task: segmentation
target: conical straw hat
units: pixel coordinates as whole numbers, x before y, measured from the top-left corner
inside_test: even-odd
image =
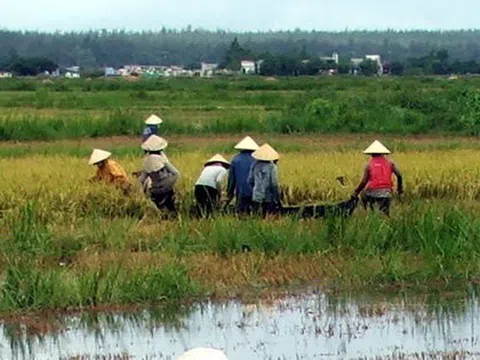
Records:
[[[159,151],[163,150],[168,146],[168,142],[164,139],[156,135],[151,135],[141,146],[142,149],[146,151]]]
[[[145,159],[144,161],[143,170],[149,173],[155,172],[160,170],[165,167],[166,163],[166,162],[163,156],[159,155],[148,155]]]
[[[234,148],[238,150],[249,150],[254,151],[258,149],[259,147],[257,143],[249,136],[247,136],[237,144]]]
[[[163,123],[163,120],[159,117],[156,115],[152,114],[145,120],[145,124],[150,125],[158,125]]]
[[[384,146],[380,141],[376,140],[364,151],[364,154],[389,154],[391,153],[389,149]]]
[[[109,158],[112,154],[109,152],[104,150],[98,149],[94,149],[90,157],[89,161],[89,165],[92,165],[105,160]]]
[[[274,161],[279,159],[279,154],[268,144],[263,144],[259,149],[255,151],[252,155],[256,160],[265,161]]]
[[[227,165],[231,165],[230,164],[224,157],[219,154],[216,154],[206,162],[205,161],[205,165],[212,163],[216,163],[219,162]]]

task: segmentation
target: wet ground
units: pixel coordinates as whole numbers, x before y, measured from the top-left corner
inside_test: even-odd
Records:
[[[293,295],[275,300],[264,300],[248,305],[234,301],[220,304],[208,303],[185,309],[167,309],[126,313],[69,316],[60,320],[64,329],[41,335],[28,333],[27,328],[3,322],[0,334],[0,359],[173,359],[186,350],[198,346],[209,346],[223,349],[231,360],[284,359],[480,359],[480,299],[473,290],[467,293],[450,293],[446,296],[429,293],[421,295],[360,295],[340,297],[310,290],[302,295]]]

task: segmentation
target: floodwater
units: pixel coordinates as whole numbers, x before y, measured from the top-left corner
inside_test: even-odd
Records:
[[[441,359],[445,353],[464,353],[450,359],[469,359],[480,358],[480,298],[474,291],[443,297],[431,293],[422,295],[363,295],[337,296],[311,290],[300,295],[294,295],[248,305],[235,301],[217,304],[207,303],[185,309],[150,311],[111,314],[70,316],[62,319],[64,330],[42,335],[28,335],[24,328],[4,323],[0,330],[0,359],[174,359],[187,349],[199,346],[209,346],[223,349],[231,360],[284,359],[385,359],[425,358]]]

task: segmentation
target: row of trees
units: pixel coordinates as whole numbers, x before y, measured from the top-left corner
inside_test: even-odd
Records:
[[[22,57],[15,55],[7,59],[0,60],[0,71],[4,71],[11,72],[17,75],[22,76],[35,76],[42,73],[46,71],[51,72],[55,71],[59,66],[53,61],[47,58],[41,57]]]
[[[314,56],[327,55],[335,51],[345,58],[362,57],[366,54],[373,53],[381,54],[385,60],[404,63],[410,58],[419,58],[431,52],[446,49],[452,58],[462,61],[480,60],[480,30],[439,32],[431,31],[347,31],[343,32],[291,31],[233,33],[222,31],[207,31],[188,28],[180,31],[164,29],[158,32],[135,32],[115,31],[63,32],[49,33],[0,30],[0,58],[8,58],[13,51],[24,57],[46,57],[63,66],[78,65],[84,68],[94,68],[106,66],[118,66],[135,63],[143,64],[184,65],[205,62],[222,63],[232,40],[236,37],[241,44],[255,54],[267,52],[275,56],[283,54],[298,54],[304,49]]]

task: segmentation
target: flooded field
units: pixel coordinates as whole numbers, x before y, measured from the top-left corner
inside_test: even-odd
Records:
[[[198,346],[210,346],[223,349],[231,360],[273,359],[422,359],[467,359],[480,357],[480,300],[473,292],[451,295],[441,299],[433,295],[398,295],[393,297],[364,295],[338,297],[315,291],[310,291],[301,295],[291,295],[280,299],[260,300],[253,304],[245,304],[235,301],[220,304],[208,303],[184,309],[93,315],[81,315],[66,317],[59,320],[62,326],[55,331],[44,334],[30,334],[25,326],[4,322],[1,331],[0,359],[174,359],[186,349]]]

